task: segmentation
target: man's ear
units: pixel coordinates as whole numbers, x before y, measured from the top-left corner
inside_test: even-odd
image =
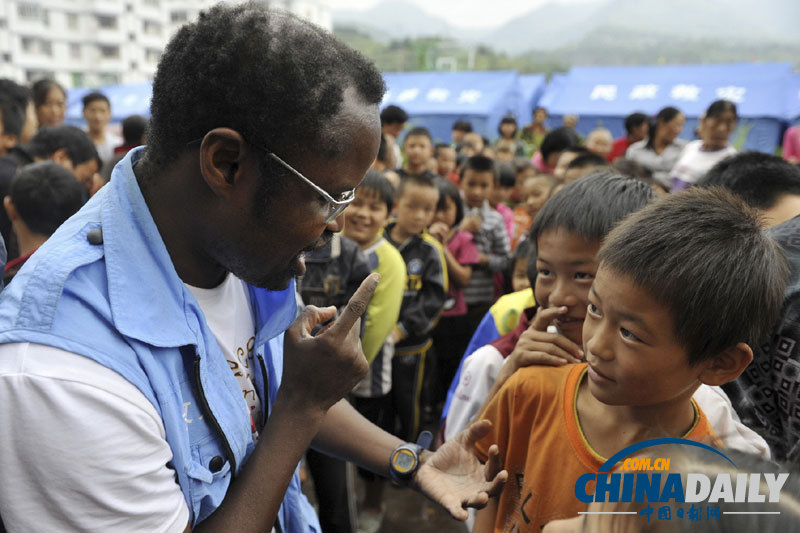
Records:
[[[7,214],[10,221],[14,222],[18,217],[18,213],[10,197],[11,196],[5,196],[3,202],[3,206]]]
[[[700,381],[708,385],[715,386],[721,385],[735,380],[753,360],[753,353],[751,348],[745,343],[739,343],[734,346],[725,349],[721,354],[717,355],[710,360],[704,363],[705,367],[699,377]]]
[[[240,177],[240,170],[247,144],[241,134],[231,128],[215,128],[207,133],[202,141],[200,151],[200,165],[201,173],[205,181],[215,194],[221,196],[227,195]]]

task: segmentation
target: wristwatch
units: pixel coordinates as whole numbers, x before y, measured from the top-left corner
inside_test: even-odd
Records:
[[[392,453],[390,457],[390,474],[392,479],[397,483],[401,485],[407,485],[419,467],[420,463],[420,455],[423,450],[428,449],[433,439],[432,433],[428,431],[422,431],[419,436],[416,443],[408,442],[397,447]]]

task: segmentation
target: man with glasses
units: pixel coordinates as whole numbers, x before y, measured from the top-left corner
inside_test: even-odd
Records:
[[[250,3],[233,7],[216,6],[179,30],[164,52],[154,81],[148,147],[133,149],[115,169],[111,181],[32,256],[0,299],[0,467],[0,515],[9,531],[320,531],[317,518],[301,492],[296,467],[308,445],[418,488],[463,520],[466,506],[480,506],[501,488],[506,476],[495,457],[485,467],[472,460],[471,445],[489,430],[481,423],[434,455],[402,442],[367,422],[342,399],[368,370],[358,339],[359,321],[379,279],[369,276],[337,319],[333,308],[309,308],[297,317],[293,278],[304,273],[303,253],[324,245],[342,226],[341,214],[376,155],[380,134],[378,107],[385,89],[380,75],[365,59],[318,28],[289,15]],[[324,332],[311,336],[314,326],[335,319]]]

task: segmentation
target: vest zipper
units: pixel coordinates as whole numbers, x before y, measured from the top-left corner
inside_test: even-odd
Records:
[[[236,459],[228,440],[218,421],[214,416],[207,401],[201,381],[200,372],[200,363],[201,357],[197,354],[194,363],[195,382],[200,403],[204,415],[208,417],[212,425],[218,432],[222,438],[224,452],[230,463],[231,467],[231,476],[233,480],[236,475]]]
[[[260,366],[262,372],[263,384],[262,413],[261,428],[262,432],[266,424],[266,421],[269,415],[270,401],[269,380],[264,359],[262,354],[257,354]],[[276,533],[283,533],[279,517],[277,516],[273,527]]]

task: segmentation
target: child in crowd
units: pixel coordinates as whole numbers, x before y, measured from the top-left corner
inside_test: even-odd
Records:
[[[83,107],[83,115],[87,123],[88,129],[88,133],[96,147],[99,156],[102,161],[106,161],[112,158],[115,148],[123,143],[123,139],[110,131],[107,126],[111,118],[111,112],[110,101],[103,93],[97,92],[91,92],[82,98]]]
[[[725,158],[736,153],[736,148],[728,143],[728,139],[736,127],[738,119],[737,108],[734,103],[726,100],[717,100],[709,106],[700,122],[699,127],[700,140],[691,141],[684,147],[678,160],[670,173],[672,181],[672,192],[681,190],[693,185],[715,164]]]
[[[513,251],[519,244],[527,234],[534,219],[551,195],[554,187],[561,181],[553,175],[545,174],[534,174],[523,181],[520,188],[520,203],[513,209],[514,221],[514,233],[511,244]]]
[[[530,241],[526,239],[522,241],[514,252],[512,260],[511,279],[511,286],[512,292],[518,292],[531,288],[531,284],[528,275],[528,268],[530,249],[531,248]]]
[[[651,438],[675,437],[720,444],[704,411],[692,397],[702,384],[718,386],[736,379],[752,360],[751,346],[761,341],[779,315],[789,270],[778,246],[763,232],[758,214],[736,197],[720,189],[697,189],[683,194],[664,197],[625,219],[607,238],[597,256],[595,276],[571,276],[568,282],[555,273],[560,267],[553,257],[584,249],[586,241],[563,231],[543,231],[538,238],[537,277],[545,277],[551,293],[539,303],[551,312],[557,329],[573,340],[582,328],[586,364],[526,367],[513,375],[488,405],[483,415],[494,423],[488,435],[475,444],[478,457],[486,458],[490,444],[497,444],[514,483],[508,484],[498,500],[492,500],[477,516],[474,531],[537,531],[552,519],[574,516],[586,508],[574,495],[575,480],[584,473],[597,472],[606,459],[627,446]],[[569,314],[573,304],[560,287],[567,283],[579,283],[593,277],[584,318]],[[568,350],[560,346],[547,353],[548,359]],[[564,188],[586,184],[591,178]]]
[[[476,154],[480,154],[484,150],[486,143],[483,137],[478,133],[473,131],[465,134],[463,138],[463,141],[471,144],[476,152]]]
[[[563,176],[564,183],[569,183],[582,178],[596,171],[609,168],[606,158],[590,152],[579,155],[569,162],[565,169]]]
[[[575,145],[576,146],[569,147],[563,150],[556,161],[556,165],[552,173],[552,174],[561,179],[563,179],[565,173],[568,165],[579,156],[591,153],[584,147]]]
[[[435,174],[432,173],[429,168],[429,163],[433,155],[433,145],[432,138],[428,130],[422,127],[415,127],[408,131],[403,142],[403,149],[406,159],[398,173],[402,179],[408,176],[415,175],[423,175],[431,179],[435,178]]]
[[[516,205],[520,203],[521,200],[520,191],[523,181],[527,178],[536,174],[537,173],[528,159],[518,158],[513,161],[513,163],[516,179],[515,189],[512,193],[511,200],[512,205]]]
[[[470,331],[474,330],[495,299],[494,274],[505,271],[510,259],[510,248],[508,234],[502,217],[489,205],[489,199],[499,178],[497,168],[491,159],[481,156],[474,156],[466,160],[462,168],[460,181],[465,203],[465,217],[460,228],[472,233],[479,252],[480,262],[473,269],[472,276],[464,291],[468,309],[466,317],[467,326]]]
[[[479,262],[479,254],[471,233],[459,230],[459,226],[464,216],[464,209],[459,189],[451,181],[440,179],[436,181],[439,191],[439,200],[433,222],[428,232],[442,244],[450,286],[442,317],[433,332],[435,359],[433,378],[430,382],[436,390],[432,392],[432,401],[438,403],[443,401],[445,396],[444,386],[450,383],[472,332],[463,319],[467,311],[467,307],[464,297],[464,288],[471,278],[473,266]]]
[[[588,150],[593,153],[602,157],[607,160],[608,154],[611,152],[613,143],[613,137],[611,133],[607,128],[600,127],[591,131],[587,136],[585,145]]]
[[[539,172],[553,174],[560,156],[562,152],[570,148],[576,147],[580,144],[580,139],[573,129],[569,127],[562,127],[551,131],[546,134],[540,146],[540,150],[535,153],[531,159],[531,163]]]
[[[516,176],[513,168],[510,164],[497,161],[496,165],[499,177],[489,197],[490,206],[498,212],[503,219],[509,239],[513,238],[514,230],[514,217],[512,209],[508,205],[512,193],[516,184]]]
[[[371,269],[381,275],[381,279],[367,308],[362,339],[362,348],[365,356],[370,365],[368,374],[352,391],[351,398],[355,408],[368,419],[383,429],[390,432],[394,430],[391,404],[393,342],[389,336],[398,320],[406,278],[406,266],[402,256],[383,236],[384,227],[394,204],[395,191],[391,183],[374,170],[370,170],[356,191],[354,200],[345,211],[344,235],[357,243],[368,259]],[[364,480],[366,489],[363,504],[358,517],[359,531],[378,531],[383,517],[382,497],[385,479],[366,470],[358,469],[358,473]]]
[[[9,283],[14,276],[35,251],[52,235],[59,226],[82,207],[87,197],[85,190],[71,172],[56,163],[47,161],[32,164],[24,167],[11,183],[8,196],[4,197],[4,207],[19,249],[19,256],[6,264],[3,277],[5,285]]]
[[[434,156],[437,166],[437,174],[441,177],[449,180],[458,186],[459,177],[456,172],[457,164],[457,155],[454,148],[444,143],[437,143],[434,150]]]
[[[452,138],[451,146],[455,148],[458,144],[462,143],[464,139],[464,135],[473,131],[472,123],[467,120],[462,119],[456,121],[453,125],[451,134]]]
[[[388,180],[396,188],[399,183],[400,177],[394,169],[397,167],[394,157],[394,153],[395,141],[388,135],[382,133],[377,156],[371,167],[371,169],[376,171]]]
[[[397,192],[394,209],[396,220],[386,227],[385,238],[399,250],[406,264],[407,275],[399,319],[391,334],[395,347],[395,353],[392,362],[392,391],[393,407],[399,419],[400,429],[397,435],[406,440],[415,440],[419,421],[419,398],[426,355],[432,344],[431,333],[443,309],[448,288],[447,275],[443,253],[440,244],[425,231],[433,219],[439,198],[439,193],[434,180],[424,175],[409,174],[402,179]]]

